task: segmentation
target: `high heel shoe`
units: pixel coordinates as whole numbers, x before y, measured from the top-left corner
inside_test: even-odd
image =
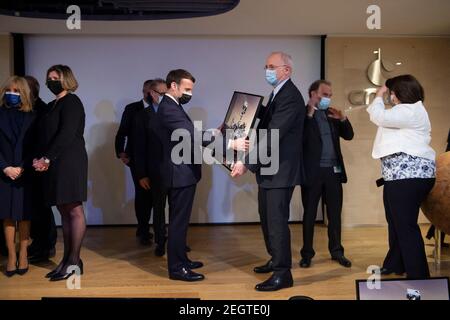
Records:
[[[13,276],[17,273],[17,269],[11,271],[5,270],[4,274],[9,278]]]
[[[57,269],[55,269],[51,271],[45,275],[45,278],[50,278],[59,272]]]
[[[67,268],[65,272],[59,272],[50,277],[50,281],[54,282],[57,281],[65,280],[69,278],[76,273],[74,269],[72,272],[67,272]],[[81,259],[80,260],[76,266],[79,268],[80,274],[81,276],[84,272],[83,267],[83,263]]]
[[[27,268],[18,268],[16,269],[16,273],[21,276],[25,275],[29,270],[29,266],[25,267]]]
[[[26,274],[29,270],[29,262],[27,258],[27,267],[25,268],[19,268],[19,262],[17,262],[17,267],[16,272],[17,274],[22,276]]]
[[[4,274],[9,278],[13,276],[17,273],[17,266],[18,262],[16,260],[16,265],[15,263],[16,269],[10,271],[5,268]]]

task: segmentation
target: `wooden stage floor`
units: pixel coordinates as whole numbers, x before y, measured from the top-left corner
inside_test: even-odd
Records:
[[[330,259],[327,248],[327,239],[326,226],[316,225],[315,242],[316,256],[310,269],[301,269],[298,265],[301,242],[301,225],[294,223],[291,227],[294,287],[271,293],[258,292],[254,290],[255,284],[266,279],[267,275],[258,275],[252,272],[254,266],[264,263],[268,258],[265,249],[259,225],[213,226],[192,226],[189,230],[189,244],[193,249],[189,256],[193,260],[202,260],[206,266],[198,270],[206,275],[204,282],[190,283],[169,280],[167,276],[166,257],[155,257],[153,251],[154,247],[143,247],[137,243],[134,235],[135,229],[131,227],[88,228],[82,254],[86,272],[81,278],[81,290],[68,290],[65,282],[52,283],[43,277],[53,267],[62,254],[61,229],[59,233],[56,256],[51,262],[36,266],[31,266],[29,272],[24,276],[16,276],[9,278],[0,274],[0,299],[39,299],[43,297],[104,297],[177,298],[226,299],[285,299],[297,295],[305,295],[317,299],[355,299],[355,279],[366,279],[369,275],[366,271],[368,266],[381,264],[387,249],[387,227],[360,227],[343,229],[343,244],[346,250],[345,255],[354,262],[352,268],[348,269],[342,267]],[[433,257],[433,242],[425,239],[430,268],[433,276],[450,276],[450,254],[448,249],[443,249],[441,268],[436,272]],[[3,257],[1,261],[3,271],[6,261]],[[424,235],[428,226],[424,225],[422,231]]]

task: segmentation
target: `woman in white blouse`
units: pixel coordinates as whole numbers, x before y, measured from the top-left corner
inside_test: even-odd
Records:
[[[423,104],[424,98],[424,91],[417,79],[410,75],[403,75],[386,80],[386,85],[379,89],[374,100],[367,110],[370,115],[370,119],[378,128],[373,148],[372,156],[376,159],[381,159],[382,175],[384,182],[383,198],[389,234],[389,249],[380,273],[385,275],[393,273],[402,274],[406,272],[407,278],[426,278],[430,276],[423,239],[417,222],[421,203],[431,190],[435,182],[435,151],[430,147],[431,135],[431,127],[427,112]],[[383,100],[383,95],[388,92],[393,108],[386,109]]]

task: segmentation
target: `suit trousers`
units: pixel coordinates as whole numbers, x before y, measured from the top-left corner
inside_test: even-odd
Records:
[[[139,236],[147,236],[150,231],[150,224],[151,212],[153,204],[152,193],[150,190],[146,190],[141,187],[139,181],[133,166],[131,163],[130,167],[131,173],[133,179],[135,190],[135,202],[134,200],[135,208],[135,212],[138,224],[136,235]]]
[[[167,197],[167,190],[161,183],[160,179],[156,178],[150,179],[151,188],[150,190],[151,192],[153,208],[153,227],[155,235],[155,241],[157,245],[163,246],[165,245],[167,236],[166,234],[165,215],[165,209]]]
[[[292,264],[290,230],[288,225],[290,209],[290,203],[294,187],[268,189],[259,186],[258,191],[258,207],[263,235],[267,251],[272,258],[273,268],[275,274],[283,274],[290,271]]]
[[[43,183],[43,177],[41,175],[33,177],[33,209],[30,232],[30,236],[33,240],[32,246],[37,250],[47,251],[55,248],[57,240],[57,231],[54,217],[52,209],[50,206],[46,206],[44,202]]]
[[[303,258],[311,259],[315,254],[313,247],[314,228],[318,206],[321,196],[325,204],[328,221],[328,246],[330,254],[334,259],[344,255],[344,249],[341,243],[341,215],[343,198],[343,194],[340,174],[334,172],[333,167],[320,168],[320,172],[317,179],[302,187],[301,189],[302,197],[302,201],[304,209],[303,222],[303,246],[300,253]]]
[[[168,188],[169,217],[168,238],[167,251],[168,267],[169,273],[181,269],[189,261],[186,252],[186,244],[187,232],[189,224],[196,188],[196,183],[190,186],[178,188]]]

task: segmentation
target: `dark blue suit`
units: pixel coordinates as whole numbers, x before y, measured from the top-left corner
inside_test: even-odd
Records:
[[[34,153],[34,124],[35,114],[32,112],[23,112],[15,110],[9,110],[5,107],[0,107],[0,202],[2,205],[0,212],[0,219],[11,219],[15,221],[30,220],[32,208],[31,175],[33,171],[32,165],[32,161]],[[25,170],[21,177],[16,180],[12,180],[3,173],[4,168],[12,166],[25,168]],[[15,120],[18,117],[23,117],[21,125],[16,127]]]
[[[161,129],[156,113],[152,105],[136,113],[134,127],[134,145],[132,157],[134,161],[133,163],[135,175],[138,181],[146,177],[150,179],[150,192],[145,192],[146,196],[145,200],[151,199],[151,204],[153,208],[153,227],[155,234],[155,241],[160,247],[164,247],[166,240],[165,215],[165,209],[167,192],[161,181],[161,174],[159,168],[162,157],[162,145],[158,138],[157,134]],[[150,211],[148,217],[146,221],[150,221]],[[143,191],[143,188],[139,186]]]
[[[169,219],[168,244],[167,248],[169,273],[177,270],[183,267],[189,261],[185,251],[187,232],[195,193],[196,185],[201,178],[201,164],[193,164],[195,152],[201,152],[201,146],[194,146],[193,140],[194,136],[194,126],[190,118],[180,105],[171,98],[166,95],[160,103],[157,115],[161,128],[157,133],[162,146],[162,160],[160,166],[161,180],[163,184],[168,190],[169,214]],[[171,134],[178,129],[184,129],[183,139],[191,139],[191,147],[187,156],[190,156],[190,163],[185,163],[175,164],[172,160],[171,156],[172,150],[179,142],[175,141],[171,141]]]
[[[139,183],[139,177],[136,169],[134,156],[136,151],[135,148],[135,144],[140,143],[141,137],[136,134],[135,125],[138,118],[138,114],[144,110],[144,103],[142,99],[126,106],[122,116],[119,128],[115,138],[115,151],[118,158],[120,153],[125,152],[130,160],[129,165],[135,188],[135,211],[138,224],[136,235],[142,237],[147,237],[149,234],[149,223],[151,216],[151,211],[153,206],[152,199],[152,194],[141,187]],[[148,108],[152,111],[152,106]]]

